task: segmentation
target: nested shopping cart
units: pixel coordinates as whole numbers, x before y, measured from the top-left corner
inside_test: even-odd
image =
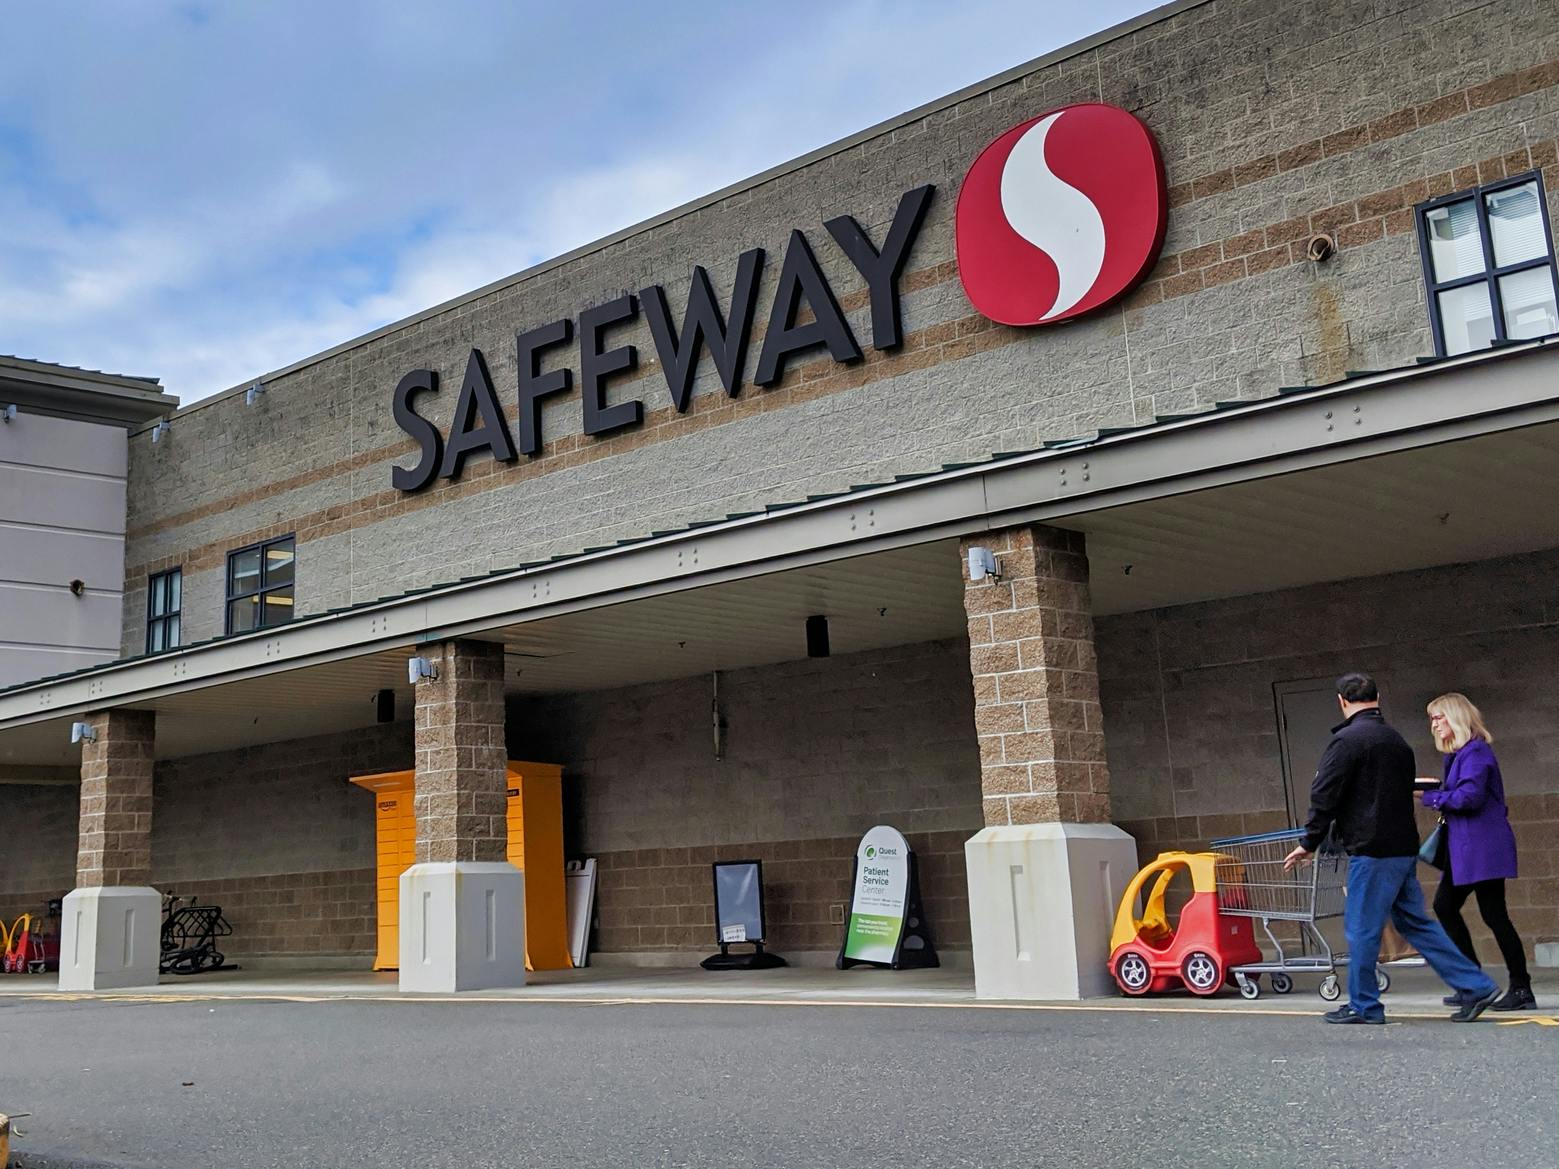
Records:
[[[1254,1000],[1261,994],[1260,975],[1269,974],[1272,991],[1284,995],[1292,990],[1294,973],[1323,975],[1317,991],[1324,1000],[1335,1001],[1341,994],[1337,971],[1348,964],[1348,955],[1334,952],[1316,923],[1343,915],[1345,903],[1346,855],[1324,844],[1307,863],[1285,871],[1284,859],[1306,836],[1302,828],[1211,840],[1210,847],[1219,854],[1215,872],[1220,914],[1258,919],[1275,957],[1230,968],[1242,997]],[[1274,922],[1295,924],[1297,936],[1285,943],[1273,929]],[[1385,969],[1376,967],[1381,992],[1388,990],[1391,981]]]

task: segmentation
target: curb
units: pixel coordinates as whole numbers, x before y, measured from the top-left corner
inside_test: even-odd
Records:
[[[109,1161],[79,1156],[62,1150],[32,1149],[24,1151],[16,1151],[7,1167],[5,1162],[0,1161],[0,1169],[150,1169],[139,1162]]]

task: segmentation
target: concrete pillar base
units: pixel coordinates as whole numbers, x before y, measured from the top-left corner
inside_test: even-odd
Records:
[[[965,844],[977,998],[1052,1000],[1073,1000],[1115,993],[1115,986],[1107,968],[1111,925],[1122,893],[1138,867],[1134,838],[1112,824],[1039,823],[985,828]]]
[[[158,982],[162,900],[158,891],[147,886],[77,888],[63,900],[59,986],[61,990],[98,990],[156,986]]]
[[[415,864],[400,876],[399,927],[399,988],[402,992],[445,993],[501,987],[517,987],[525,984],[524,874],[507,862],[440,862]]]

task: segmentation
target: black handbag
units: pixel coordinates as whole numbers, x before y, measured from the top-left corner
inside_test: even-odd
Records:
[[[1418,859],[1422,862],[1442,871],[1447,871],[1449,862],[1448,853],[1448,836],[1443,816],[1428,836],[1424,839],[1418,852]]]

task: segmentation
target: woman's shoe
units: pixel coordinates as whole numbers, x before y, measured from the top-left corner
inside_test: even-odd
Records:
[[[1491,1005],[1491,1009],[1498,1011],[1509,1011],[1525,1009],[1532,1009],[1536,1007],[1535,997],[1530,987],[1519,987],[1511,986],[1503,996]]]

